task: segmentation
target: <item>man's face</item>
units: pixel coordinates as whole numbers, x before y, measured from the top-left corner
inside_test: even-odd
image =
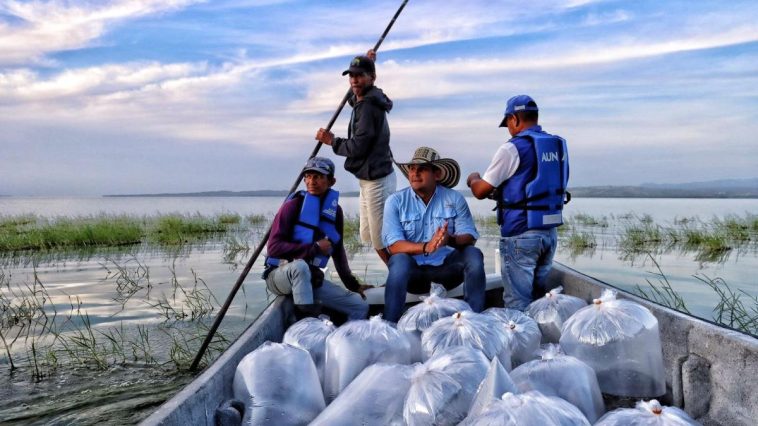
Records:
[[[312,195],[317,196],[323,195],[334,183],[334,178],[330,178],[329,176],[313,171],[309,171],[304,173],[304,180],[307,192]]]
[[[365,90],[373,84],[374,78],[369,75],[365,73],[349,73],[349,81],[351,89],[354,95],[358,96],[362,96]]]
[[[410,184],[414,191],[432,192],[435,188],[438,180],[441,176],[441,172],[437,169],[429,165],[424,164],[420,165],[414,165],[409,165],[409,171],[408,175]]]

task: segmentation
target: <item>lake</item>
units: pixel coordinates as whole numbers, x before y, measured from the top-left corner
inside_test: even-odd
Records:
[[[58,360],[41,358],[38,364],[18,362],[21,366],[13,375],[7,374],[9,356],[0,354],[0,421],[22,424],[53,422],[72,422],[90,424],[137,422],[191,377],[184,374],[167,374],[164,366],[185,363],[214,313],[208,310],[223,302],[265,229],[264,225],[234,232],[227,236],[173,249],[158,248],[147,244],[119,248],[3,258],[1,270],[6,301],[25,297],[43,302],[47,317],[67,318],[85,336],[94,336],[89,344],[85,338],[66,352],[87,362],[76,368],[56,368]],[[667,228],[733,216],[758,215],[758,199],[605,199],[577,198],[565,208],[572,232],[590,233],[596,246],[578,249],[570,247],[564,234],[557,257],[559,262],[615,286],[631,291],[650,282],[660,283],[656,262],[672,288],[683,297],[691,313],[710,320],[717,298],[713,290],[693,276],[723,278],[733,290],[758,298],[756,238],[712,258],[704,257],[696,250],[679,247],[655,247],[650,254],[625,250],[623,238],[629,227],[650,221]],[[273,217],[283,199],[271,197],[0,197],[0,217],[33,214],[42,217],[65,217],[116,214],[143,216],[171,213],[213,215],[227,213]],[[220,329],[222,336],[232,341],[270,301],[260,276],[262,259],[258,260]],[[387,270],[370,248],[362,248],[352,252],[351,267],[357,276],[371,284],[382,284]],[[487,272],[495,272],[498,235],[496,227],[480,227],[481,238],[477,244],[484,252]],[[468,200],[473,214],[480,218],[491,218],[493,201]],[[345,197],[340,201],[347,215],[358,215],[357,197]],[[98,361],[95,355],[80,352],[94,348],[104,355],[104,366],[95,370],[86,366]],[[603,227],[571,219],[582,215],[607,222]],[[14,355],[17,359],[30,358],[28,346]]]

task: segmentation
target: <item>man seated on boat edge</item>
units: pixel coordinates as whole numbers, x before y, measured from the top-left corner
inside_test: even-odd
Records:
[[[416,294],[428,293],[432,282],[437,282],[450,289],[464,282],[464,299],[476,313],[484,309],[486,281],[482,252],[474,245],[479,236],[471,213],[464,197],[452,188],[457,184],[460,176],[460,169],[456,160],[443,158],[432,148],[420,147],[415,152],[412,160],[407,163],[397,163],[402,173],[408,178],[410,186],[391,195],[385,204],[383,228],[383,240],[390,253],[388,278],[386,283],[384,319],[394,322],[398,321],[403,311],[407,291]]]
[[[337,182],[334,177],[335,167],[332,161],[323,157],[312,157],[303,168],[306,190],[294,193],[280,208],[273,221],[267,248],[266,268],[262,277],[266,282],[268,290],[277,295],[292,295],[297,317],[318,316],[323,306],[345,314],[348,320],[367,318],[368,306],[363,292],[367,286],[361,285],[351,272],[343,243],[344,213],[338,203],[338,192],[330,188]],[[325,267],[330,257],[332,259],[345,288],[326,280],[321,268]]]

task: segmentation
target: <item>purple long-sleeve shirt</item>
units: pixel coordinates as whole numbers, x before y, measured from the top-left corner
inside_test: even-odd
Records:
[[[300,243],[294,240],[293,235],[294,229],[299,217],[299,210],[301,206],[302,198],[296,197],[283,204],[276,215],[272,224],[271,232],[267,247],[268,256],[287,260],[302,259],[309,261],[319,254],[319,250],[315,244]],[[350,269],[342,239],[337,243],[333,243],[332,258],[336,269],[343,284],[351,291],[358,291],[359,284]],[[342,208],[338,205],[335,224],[337,232],[343,237],[344,221]]]

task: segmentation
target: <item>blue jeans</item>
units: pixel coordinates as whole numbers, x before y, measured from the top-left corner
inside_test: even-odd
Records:
[[[501,274],[504,288],[503,298],[506,307],[524,311],[533,299],[533,289],[545,289],[545,280],[551,268],[557,245],[557,227],[545,230],[530,230],[514,237],[500,237]]]
[[[347,315],[348,320],[365,319],[368,313],[368,304],[360,295],[325,279],[319,288],[314,289],[311,283],[311,275],[309,267],[305,261],[299,259],[292,262],[287,263],[271,271],[266,279],[267,288],[273,293],[279,295],[287,295],[292,294],[294,303],[298,305],[305,305],[317,303]]]
[[[447,289],[453,289],[462,282],[464,283],[464,299],[475,312],[481,312],[484,307],[486,283],[482,252],[474,246],[468,246],[461,250],[456,250],[446,257],[442,265],[434,266],[427,265],[419,266],[411,255],[400,253],[391,256],[389,262],[389,270],[385,292],[385,300],[384,319],[393,322],[397,322],[401,316],[405,305],[406,293],[421,294],[428,293],[432,282],[440,283]]]

